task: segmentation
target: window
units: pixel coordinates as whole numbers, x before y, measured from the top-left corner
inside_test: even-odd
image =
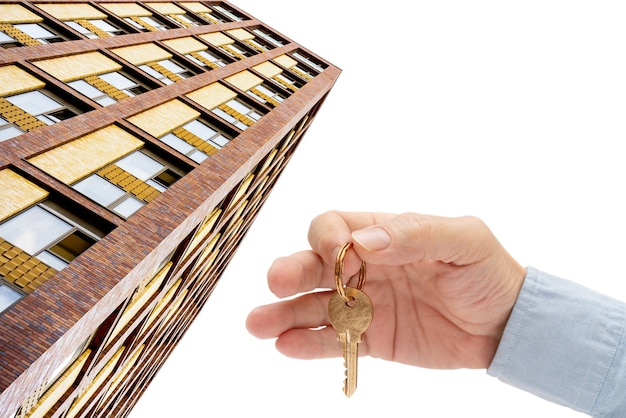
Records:
[[[170,14],[165,16],[177,25],[177,26],[190,27],[200,26],[201,24],[196,20],[191,17],[187,14]]]
[[[233,99],[222,105],[216,108],[212,109],[213,113],[242,130],[246,129],[261,118],[262,114],[258,111],[237,99]]]
[[[42,203],[31,207],[10,218],[0,225],[0,237],[57,270],[61,270],[66,266],[76,257],[97,241],[98,237],[67,218],[54,211]]]
[[[288,75],[284,73],[276,74],[272,79],[285,87],[289,90],[294,91],[298,90],[302,86],[301,82],[296,81],[295,78]]]
[[[163,23],[157,20],[150,16],[140,16],[136,17],[128,17],[124,18],[125,21],[137,29],[141,31],[163,31],[168,30],[168,27]]]
[[[272,89],[264,85],[265,84],[261,84],[249,90],[247,93],[258,100],[264,103],[268,104],[272,106],[276,106],[286,99],[283,96]]]
[[[11,138],[21,135],[23,131],[7,121],[4,118],[0,117],[0,142],[4,141]]]
[[[211,6],[215,9],[214,10],[218,12],[232,21],[236,22],[244,20],[244,18],[239,16],[232,10],[226,8],[220,5],[214,5],[216,6]]]
[[[181,153],[188,156],[195,162],[200,163],[229,142],[230,138],[216,128],[201,119],[197,119],[189,122],[178,129],[161,137],[160,140]],[[205,142],[198,145],[194,139],[200,139]],[[193,138],[186,140],[182,138]]]
[[[281,46],[285,45],[285,42],[280,39],[275,35],[263,29],[257,28],[258,29],[253,29],[252,32],[268,41],[275,46]]]
[[[113,25],[107,21],[102,19],[92,19],[94,20],[74,21],[65,21],[64,23],[83,35],[90,39],[99,38],[107,36],[114,36],[124,34],[125,31]]]
[[[162,60],[153,63],[145,64],[138,66],[145,72],[167,85],[173,84],[176,81],[194,76],[191,71],[172,60],[166,59],[167,60]]]
[[[226,54],[230,57],[241,60],[252,55],[252,54],[242,47],[238,45],[234,42],[230,43],[217,46],[217,48],[221,51]]]
[[[124,218],[128,218],[148,203],[136,189],[126,190],[115,184],[115,180],[109,181],[106,174],[93,174],[71,186],[76,190],[105,207],[110,209]],[[115,162],[114,166],[133,176],[158,194],[163,192],[181,177],[170,168],[141,151],[136,151]],[[146,192],[146,187],[138,186],[142,192]]]
[[[0,24],[0,46],[5,48],[18,47],[26,45],[30,45],[45,44],[65,41],[66,39],[62,37],[43,24],[39,23],[22,23],[20,24]]]
[[[53,98],[51,93],[37,90],[6,97],[5,100],[20,108],[27,113],[35,117],[48,125],[53,124],[77,115],[74,111],[69,109],[66,105],[62,104],[59,99]]]
[[[8,283],[4,283],[1,275],[0,277],[0,314],[24,296],[25,295],[10,286],[9,287]]]
[[[107,73],[88,77],[82,80],[78,80],[66,83],[71,87],[103,106],[106,106],[128,97],[132,97],[147,91],[149,89],[120,71]]]
[[[209,66],[213,68],[222,67],[228,64],[221,58],[215,54],[206,50],[196,52],[186,55],[187,58],[199,65],[204,67]]]
[[[49,91],[43,90],[33,90],[0,98],[0,142],[15,137],[27,132],[68,119],[75,116],[81,112],[67,105]]]
[[[323,64],[322,64],[318,62],[314,58],[306,56],[301,53],[297,52],[293,52],[293,57],[304,63],[319,72],[322,72],[324,69]]]

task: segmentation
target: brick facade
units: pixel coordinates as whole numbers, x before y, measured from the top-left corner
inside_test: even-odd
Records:
[[[50,206],[79,225],[87,224],[102,237],[60,271],[36,269],[43,263],[36,256],[15,249],[0,235],[0,246],[6,246],[12,257],[0,255],[0,269],[21,257],[20,262],[0,277],[11,286],[23,276],[33,283],[21,300],[0,313],[0,417],[33,417],[96,416],[106,410],[108,416],[121,417],[127,414],[203,306],[224,269],[338,77],[340,70],[228,2],[161,2],[165,11],[175,5],[202,25],[183,27],[180,16],[172,20],[142,4],[172,29],[140,32],[102,6],[109,1],[90,2],[44,1],[14,3],[43,18],[48,28],[64,28],[73,39],[52,44],[34,44],[21,38],[25,45],[0,50],[0,66],[16,65],[45,83],[46,89],[69,101],[83,113],[50,125],[34,129],[0,142],[0,170],[8,168],[49,193]],[[28,162],[31,158],[112,124],[139,138],[152,154],[174,164],[183,175],[163,193],[151,194],[144,207],[126,219],[90,199],[68,185]],[[233,138],[222,148],[212,150],[200,165],[129,122],[129,118],[175,98],[226,130]],[[103,107],[36,66],[36,61],[97,51],[121,64],[127,74],[143,81],[150,90]],[[249,49],[244,59],[230,58],[229,64],[218,68],[202,67],[168,47],[163,41],[189,37],[202,41],[199,35],[236,29],[267,31],[282,43],[266,50]],[[232,75],[287,54],[312,74],[309,79],[298,74],[301,68],[279,67],[302,86],[288,88],[259,73],[255,74],[285,96],[281,102],[261,101],[223,80]],[[154,42],[193,72],[193,76],[166,85],[153,79],[112,52],[113,48]],[[189,98],[188,94],[217,81],[227,86],[246,104],[264,113],[245,130],[231,125]],[[127,33],[89,40],[36,5],[51,3],[90,5]],[[216,24],[189,10],[209,8],[224,21]],[[10,36],[15,31],[1,29],[16,22],[3,22],[0,15],[0,31]],[[110,169],[100,169],[99,175],[109,182]],[[294,57],[308,56],[318,66]],[[122,185],[119,175],[111,184]],[[241,20],[229,21],[231,15],[240,16]],[[83,28],[92,28],[93,23],[83,22]],[[114,3],[135,3],[123,0]]]

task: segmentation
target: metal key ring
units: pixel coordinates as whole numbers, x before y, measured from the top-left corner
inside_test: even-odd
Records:
[[[338,252],[336,257],[335,272],[335,278],[336,282],[337,290],[339,294],[346,302],[350,302],[352,298],[347,296],[345,292],[345,288],[342,277],[343,275],[343,269],[344,259],[347,251],[352,245],[351,241],[342,246]],[[359,272],[359,278],[357,286],[357,290],[362,290],[364,286],[366,278],[366,262],[362,260]]]

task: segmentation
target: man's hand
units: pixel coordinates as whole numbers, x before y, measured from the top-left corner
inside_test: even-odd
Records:
[[[474,217],[448,218],[407,213],[403,214],[326,212],[312,221],[308,238],[312,249],[275,260],[268,273],[269,288],[281,299],[304,293],[288,300],[256,308],[248,315],[247,324],[249,332],[260,338],[276,338],[276,348],[287,356],[306,359],[342,356],[335,331],[330,325],[327,309],[329,298],[336,289],[334,276],[335,256],[345,242],[354,242],[344,262],[344,277],[354,277],[353,286],[362,260],[367,263],[367,279],[364,290],[374,303],[374,318],[359,347],[359,354],[429,368],[487,368],[494,356],[509,315],[522,285],[526,272],[505,250],[482,221]]]

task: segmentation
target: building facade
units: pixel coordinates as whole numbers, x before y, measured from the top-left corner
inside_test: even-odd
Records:
[[[17,1],[0,1],[0,418],[126,416],[208,299],[216,283],[338,77],[341,70],[227,1]]]

